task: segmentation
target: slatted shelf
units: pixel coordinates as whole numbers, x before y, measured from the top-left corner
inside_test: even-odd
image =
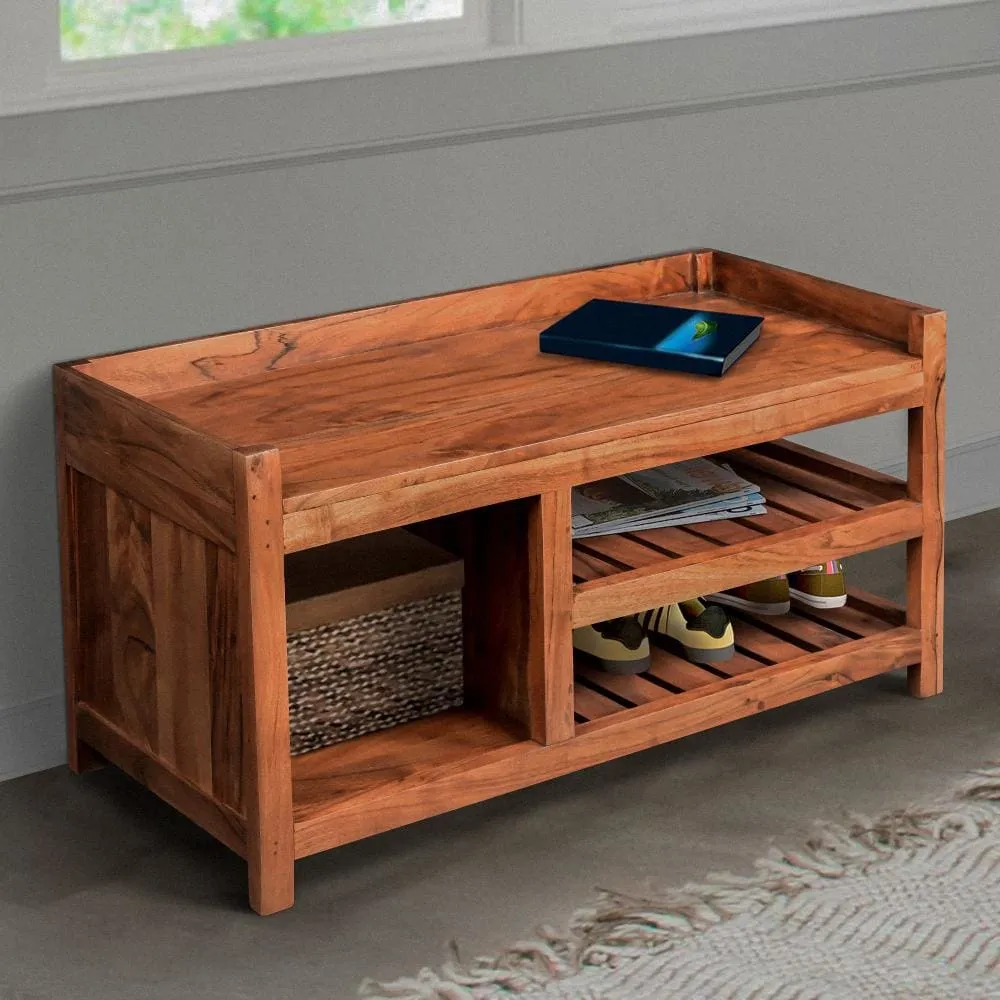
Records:
[[[575,540],[573,547],[574,600],[573,623],[578,626],[733,587],[814,564],[917,537],[922,528],[920,503],[908,498],[906,483],[785,441],[779,441],[716,455],[763,490],[769,512],[764,515]]]
[[[779,616],[759,616],[731,609],[737,649],[731,660],[709,666],[690,663],[681,656],[654,645],[650,670],[639,675],[623,677],[598,670],[578,661],[575,672],[575,716],[579,727],[598,720],[623,720],[629,711],[656,703],[665,707],[681,698],[687,700],[698,695],[717,696],[732,686],[767,677],[779,667],[793,668],[818,654],[849,652],[861,639],[869,649],[882,638],[893,645],[913,631],[904,627],[904,609],[875,595],[851,588],[847,606],[840,609],[813,610],[794,605],[790,614]],[[903,654],[897,665],[905,666],[910,657]],[[914,644],[913,659],[918,655]]]

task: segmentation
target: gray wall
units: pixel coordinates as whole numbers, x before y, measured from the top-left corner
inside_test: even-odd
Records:
[[[945,308],[951,313],[949,442],[955,459],[981,471],[1000,435],[996,278],[1000,204],[1000,75],[979,75],[483,140],[315,163],[0,203],[0,326],[4,347],[0,379],[0,726],[0,776],[54,764],[61,757],[61,673],[49,365],[59,360],[434,292],[702,245],[722,247]],[[887,468],[902,460],[900,421],[885,419],[823,431],[814,438],[831,450]],[[992,506],[997,482],[971,478],[953,511]]]

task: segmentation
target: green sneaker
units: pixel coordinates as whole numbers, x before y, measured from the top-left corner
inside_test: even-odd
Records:
[[[789,580],[790,594],[793,599],[810,607],[820,609],[839,608],[845,606],[847,599],[846,585],[843,566],[841,560],[834,560],[790,574]]]
[[[777,576],[710,595],[705,599],[713,603],[726,605],[748,612],[761,615],[786,615],[790,609],[790,591],[788,579],[784,576]]]
[[[634,615],[601,622],[573,630],[573,649],[582,655],[584,661],[602,670],[617,674],[638,674],[650,669],[650,650],[648,638]]]
[[[726,613],[721,607],[707,606],[698,598],[649,610],[639,615],[639,621],[656,640],[668,640],[681,647],[686,658],[694,663],[709,663],[722,662],[731,658],[735,648],[733,628]]]

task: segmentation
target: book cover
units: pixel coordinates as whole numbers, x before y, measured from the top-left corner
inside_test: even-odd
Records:
[[[540,333],[540,350],[544,352],[679,371],[720,376],[758,339],[764,317],[691,310],[651,304],[592,299]]]

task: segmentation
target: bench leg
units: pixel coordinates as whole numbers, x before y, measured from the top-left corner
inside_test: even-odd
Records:
[[[292,907],[294,900],[294,839],[290,745],[280,466],[277,449],[238,451],[234,456],[237,525],[238,601],[238,644],[243,684],[243,768],[247,823],[247,852],[250,906],[262,916]]]
[[[921,662],[908,669],[909,692],[916,697],[928,697],[941,693],[943,686],[943,484],[945,393],[945,318],[943,312],[914,317],[911,324],[910,351],[923,356],[925,376],[924,406],[908,411],[908,484],[910,496],[920,501],[923,507],[923,536],[909,542],[907,550],[907,625],[921,629]]]

